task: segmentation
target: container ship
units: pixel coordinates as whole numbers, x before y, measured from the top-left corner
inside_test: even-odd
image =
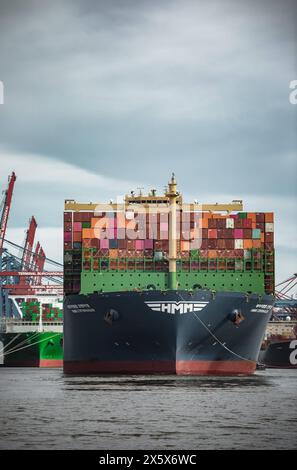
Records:
[[[19,316],[2,317],[0,323],[0,366],[11,367],[62,367],[63,363],[63,320],[62,299],[52,301],[49,303],[42,302],[36,298],[28,299],[18,299],[14,298],[13,300],[20,314]]]
[[[273,213],[243,213],[242,201],[234,201],[230,204],[185,204],[173,174],[164,194],[159,196],[154,189],[147,195],[131,193],[120,202],[105,204],[79,203],[72,200],[65,200],[64,228],[64,371],[69,374],[82,373],[144,374],[159,373],[183,375],[220,375],[251,374],[255,371],[257,359],[274,300],[274,266]]]
[[[264,340],[262,344],[259,356],[259,362],[267,368],[272,368],[297,369],[297,299],[275,301],[274,312],[272,319],[268,324]],[[294,277],[296,281],[297,279],[296,273]]]

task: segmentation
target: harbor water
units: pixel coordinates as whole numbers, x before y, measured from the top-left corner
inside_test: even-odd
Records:
[[[166,450],[183,449],[291,449],[297,447],[297,370],[273,370],[259,371],[252,377],[191,377],[157,376],[64,376],[62,369],[43,369],[1,368],[0,373],[0,449],[155,449]]]

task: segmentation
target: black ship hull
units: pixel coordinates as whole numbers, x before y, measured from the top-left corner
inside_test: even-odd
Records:
[[[186,291],[166,291],[124,292],[66,296],[64,303],[64,372],[69,373],[121,373],[138,374],[163,373],[183,375],[214,375],[252,374],[255,370],[261,344],[270,315],[273,300],[272,296],[245,295],[241,293],[221,292],[213,293],[207,290],[199,290],[193,293]]]
[[[297,339],[287,339],[285,340],[273,341],[268,344],[265,349],[260,351],[259,357],[259,361],[263,364],[268,368],[281,368],[292,369],[297,368]]]

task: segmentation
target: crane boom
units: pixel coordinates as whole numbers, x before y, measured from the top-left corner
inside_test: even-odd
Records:
[[[33,246],[37,224],[35,219],[33,215],[29,223],[29,227],[26,234],[26,238],[23,252],[22,261],[22,267],[25,268],[25,267],[30,265],[31,253]]]
[[[12,173],[8,180],[9,181],[7,190],[5,191],[4,202],[3,210],[1,215],[0,230],[0,253],[1,255],[2,251],[8,220],[11,205],[14,186],[14,184],[16,180],[16,176],[14,172],[12,172]]]

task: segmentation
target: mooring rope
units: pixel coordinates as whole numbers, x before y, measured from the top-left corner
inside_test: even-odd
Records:
[[[14,352],[14,350],[15,350],[24,344],[28,343],[28,341],[36,338],[40,333],[41,332],[35,332],[35,333],[28,337],[27,337],[22,341],[16,344],[10,349],[7,351],[4,351],[7,353]],[[17,335],[18,337],[21,333],[18,335]],[[5,350],[5,346],[4,349]]]
[[[195,312],[193,312],[195,317],[203,326],[218,343],[226,350],[236,357],[242,360],[250,362],[254,362],[258,363],[258,362],[244,357],[238,354],[234,351],[233,351],[229,348],[223,343],[220,340],[207,326]],[[186,301],[178,291],[177,292],[178,294],[182,300],[186,302]]]
[[[61,333],[56,333],[56,334],[46,338],[40,340],[40,341],[33,343],[30,344],[22,347],[23,348],[16,349],[14,350],[3,354],[4,357],[10,354],[12,354],[19,351],[40,343],[46,341],[59,335]]]

